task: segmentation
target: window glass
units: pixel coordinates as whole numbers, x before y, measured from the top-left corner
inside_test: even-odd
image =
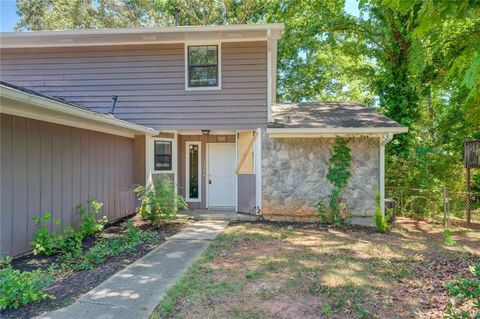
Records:
[[[214,45],[215,46],[188,46],[188,75],[189,87],[201,87],[218,86],[218,46]]]
[[[198,176],[199,168],[199,149],[198,145],[189,145],[189,199],[199,199],[199,174]]]
[[[171,170],[172,168],[172,142],[170,141],[155,141],[154,158],[154,162],[155,170]]]

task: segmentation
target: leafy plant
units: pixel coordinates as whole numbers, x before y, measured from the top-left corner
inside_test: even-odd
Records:
[[[389,228],[390,228],[388,223],[391,218],[393,214],[393,211],[389,209],[386,213],[385,216],[382,214],[381,207],[381,199],[380,192],[377,190],[375,198],[376,206],[376,210],[374,216],[374,220],[376,228],[379,233],[384,233],[388,232]]]
[[[456,241],[452,239],[452,233],[450,229],[446,228],[443,233],[444,244],[447,246],[454,246],[456,245]]]
[[[79,214],[81,219],[78,224],[80,232],[69,226],[61,227],[57,233],[49,230],[48,226],[52,218],[51,212],[44,212],[42,216],[32,218],[37,223],[38,227],[37,231],[33,234],[32,245],[34,254],[43,253],[46,257],[61,252],[66,253],[80,251],[83,237],[102,231],[107,221],[106,217],[96,220],[93,214],[98,214],[101,209],[103,204],[95,200],[87,200],[87,208],[82,205],[77,205],[76,209]],[[59,219],[55,219],[53,224],[58,225],[61,223]]]
[[[68,269],[87,270],[91,269],[105,262],[107,258],[134,251],[138,245],[147,240],[151,239],[155,235],[135,227],[131,221],[128,221],[126,228],[126,233],[122,237],[116,238],[99,238],[95,245],[83,254],[67,254],[62,257],[63,267]]]
[[[332,155],[328,162],[329,164],[329,170],[326,176],[332,185],[332,192],[329,203],[329,209],[325,209],[322,202],[317,205],[317,215],[325,222],[336,224],[344,224],[348,216],[348,213],[346,205],[341,197],[351,175],[350,169],[351,155],[351,151],[346,140],[342,138],[337,138],[334,146]]]
[[[103,203],[93,199],[91,199],[86,201],[87,207],[80,204],[75,207],[77,211],[80,216],[79,226],[83,236],[88,236],[102,231],[107,223],[108,221],[107,217],[105,216],[98,220],[94,216],[98,214],[103,206]]]
[[[33,238],[31,244],[32,245],[34,254],[43,253],[46,257],[62,251],[72,251],[80,248],[83,236],[72,228],[68,226],[60,228],[59,233],[57,234],[49,230],[47,226],[52,218],[51,212],[44,212],[42,216],[32,218],[37,223],[38,227],[37,231],[33,234]],[[60,225],[60,220],[55,218],[54,225]]]
[[[445,313],[445,317],[449,319],[476,319],[480,318],[480,263],[470,267],[470,271],[474,278],[463,278],[459,276],[454,280],[446,284],[446,291],[454,298],[450,302]],[[468,302],[469,306],[472,302],[474,306],[469,309],[465,309],[461,307]]]
[[[154,183],[144,186],[139,184],[136,188],[135,191],[141,201],[141,205],[138,210],[138,213],[142,219],[150,220],[154,225],[159,226],[163,225],[170,221],[175,219],[178,209],[188,207],[182,196],[177,195],[174,188],[175,186],[171,179],[166,176],[161,176]]]
[[[2,260],[0,271],[0,310],[3,309],[17,308],[28,303],[39,301],[47,298],[51,298],[51,295],[44,290],[50,286],[53,280],[50,274],[40,270],[35,270],[30,272],[26,271],[23,272],[12,268],[10,264],[11,258],[7,258],[6,260]]]

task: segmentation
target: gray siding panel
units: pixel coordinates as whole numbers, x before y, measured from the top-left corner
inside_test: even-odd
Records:
[[[256,200],[256,174],[238,174],[238,211],[244,213],[251,213],[255,212]]]
[[[267,46],[265,41],[253,42],[222,43],[222,90],[190,91],[185,90],[184,44],[158,44],[135,46],[116,46],[69,48],[50,48],[17,50],[5,49],[1,50],[2,66],[2,79],[43,93],[79,103],[100,112],[108,112],[112,95],[119,95],[115,115],[122,119],[159,129],[195,129],[199,128],[212,129],[248,129],[266,126],[267,117]]]
[[[103,213],[112,221],[132,213],[135,207],[133,162],[134,154],[134,139],[91,131],[8,115],[0,114],[1,128],[1,170],[0,251],[2,255],[16,256],[29,250],[31,237],[37,228],[32,218],[50,210],[54,218],[60,219],[63,225],[72,225],[78,221],[78,215],[73,208],[79,203],[83,203],[88,199],[96,199],[104,203]],[[50,229],[59,229],[51,220]]]

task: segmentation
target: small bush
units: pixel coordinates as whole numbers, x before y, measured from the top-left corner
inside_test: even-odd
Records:
[[[100,238],[95,245],[83,254],[66,254],[62,256],[63,267],[68,269],[85,270],[92,269],[101,264],[104,263],[107,258],[125,253],[133,252],[140,243],[152,238],[153,235],[134,226],[130,220],[126,227],[126,234],[118,238]]]
[[[34,217],[33,220],[38,224],[38,230],[33,234],[33,238],[31,244],[35,255],[41,253],[48,256],[64,251],[66,252],[80,249],[83,236],[71,227],[67,226],[61,228],[58,234],[53,232],[48,229],[48,225],[52,217],[51,212],[44,212],[41,217]],[[53,222],[57,225],[60,225],[60,220],[57,219]]]
[[[87,207],[80,204],[76,206],[76,210],[80,216],[79,227],[84,237],[100,232],[103,230],[108,221],[107,217],[103,216],[102,218],[97,220],[94,215],[98,214],[103,206],[103,203],[91,199],[86,201]]]
[[[454,298],[450,302],[445,313],[445,317],[449,319],[476,319],[480,318],[480,264],[477,264],[469,268],[474,278],[463,278],[459,276],[454,280],[446,284],[447,292]],[[470,304],[467,309],[461,308],[465,304]]]
[[[456,241],[452,239],[452,234],[450,229],[446,228],[443,233],[444,244],[447,246],[452,246],[456,245]]]
[[[391,218],[393,214],[393,210],[387,210],[385,216],[382,214],[380,202],[381,202],[380,192],[378,191],[377,190],[375,198],[376,204],[376,210],[374,216],[374,220],[376,228],[379,233],[384,233],[388,232],[390,227],[389,226],[388,222]]]
[[[103,204],[95,200],[87,200],[87,208],[82,205],[77,205],[76,209],[81,219],[78,224],[80,230],[78,231],[69,226],[61,227],[57,234],[49,230],[48,226],[52,218],[51,212],[44,212],[42,216],[32,218],[38,224],[38,229],[34,234],[31,244],[35,255],[41,253],[47,256],[62,252],[65,253],[74,253],[81,249],[82,241],[84,237],[102,231],[107,221],[106,216],[96,221],[94,214],[98,214]],[[60,220],[56,219],[54,222],[55,225],[60,225]]]
[[[53,281],[52,276],[40,270],[36,270],[29,272],[25,271],[25,272],[13,269],[10,264],[11,259],[6,260],[2,260],[0,271],[0,309],[5,309],[16,308],[29,303],[39,301],[51,297],[51,295],[46,292],[45,289],[50,286]]]
[[[153,183],[146,186],[138,185],[135,190],[138,196],[141,201],[141,205],[138,212],[142,219],[149,220],[156,226],[161,226],[175,219],[178,209],[188,207],[182,196],[177,195],[174,188],[175,186],[171,179],[165,176],[162,176]]]

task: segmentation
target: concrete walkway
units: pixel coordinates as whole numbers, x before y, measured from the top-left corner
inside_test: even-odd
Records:
[[[148,318],[158,303],[169,289],[187,270],[223,229],[229,221],[215,220],[201,220],[191,225],[140,259],[114,275],[67,307],[37,317],[37,318],[100,319],[121,319],[132,318],[137,319]]]

